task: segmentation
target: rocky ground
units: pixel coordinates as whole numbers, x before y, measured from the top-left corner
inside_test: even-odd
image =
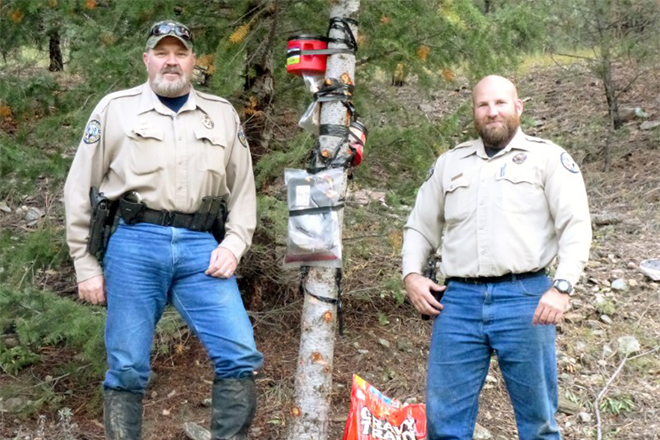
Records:
[[[565,439],[660,439],[660,282],[653,282],[638,270],[643,259],[660,258],[660,128],[642,129],[642,123],[660,119],[660,81],[654,77],[642,77],[622,95],[622,105],[634,111],[620,132],[609,133],[601,84],[578,65],[567,67],[533,68],[517,79],[526,107],[526,132],[555,140],[566,147],[582,166],[588,189],[594,223],[594,239],[590,260],[566,318],[558,328],[558,352],[560,396],[559,423]],[[397,305],[383,299],[382,273],[396,273],[399,264],[396,235],[406,215],[389,209],[376,199],[365,208],[374,215],[370,227],[386,220],[385,235],[392,239],[364,238],[374,253],[360,266],[345,271],[345,335],[336,339],[330,439],[341,439],[348,411],[352,373],[357,373],[386,394],[408,402],[423,402],[429,339],[432,323],[420,319],[408,304]],[[153,379],[145,400],[144,440],[179,440],[187,438],[185,423],[208,426],[212,372],[200,344],[183,329],[169,354],[156,357]],[[302,300],[293,298],[274,308],[251,312],[259,345],[266,358],[266,366],[257,379],[260,405],[251,438],[280,439],[285,436],[298,348],[299,320]],[[63,403],[71,412],[24,420],[13,417],[7,402],[0,402],[0,439],[103,439],[99,402],[89,402],[97,384],[92,385],[65,397]],[[482,395],[475,438],[505,440],[517,438],[513,414],[495,358]],[[396,92],[403,103],[421,108],[431,120],[437,121],[470,96],[461,86],[419,101],[412,85]],[[40,372],[34,370],[20,377],[1,376],[0,385],[30,380]],[[354,206],[381,195],[361,192],[352,200]],[[603,150],[609,144],[613,166],[604,173]],[[633,114],[637,106],[649,116],[644,120]],[[68,378],[60,378],[58,387],[66,390]]]

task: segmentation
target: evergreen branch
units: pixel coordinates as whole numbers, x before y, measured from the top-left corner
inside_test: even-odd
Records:
[[[582,59],[590,61],[594,61],[594,58],[587,57],[583,56],[570,54],[553,51],[551,51],[551,56],[557,55],[558,56],[563,56],[573,58]]]
[[[650,71],[654,70],[658,68],[658,65],[653,65],[653,66],[641,71],[637,73],[633,79],[624,87],[622,88],[620,92],[615,95],[617,99],[630,87],[642,76]]]

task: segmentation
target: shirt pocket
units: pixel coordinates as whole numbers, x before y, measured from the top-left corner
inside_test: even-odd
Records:
[[[504,211],[516,213],[527,213],[538,208],[539,203],[545,203],[545,199],[541,187],[537,184],[536,173],[534,169],[530,168],[526,168],[516,169],[508,169],[505,175],[498,175],[496,178],[496,195],[495,199],[497,207]]]
[[[138,175],[154,173],[163,169],[164,143],[164,134],[163,129],[143,127],[131,130],[127,135],[131,140],[130,157],[131,155],[131,167],[133,172]]]
[[[444,214],[446,223],[449,225],[455,224],[466,219],[473,208],[475,204],[470,195],[470,176],[464,173],[460,177],[453,179],[446,183],[444,192],[445,194],[445,203]]]
[[[219,175],[225,175],[225,151],[227,143],[225,138],[207,130],[197,129],[195,131],[197,157],[195,159],[196,169],[200,171],[212,172]]]

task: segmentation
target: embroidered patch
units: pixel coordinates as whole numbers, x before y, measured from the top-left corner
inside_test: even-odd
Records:
[[[208,115],[204,113],[202,116],[202,122],[204,126],[208,129],[212,129],[214,127],[214,123]]]
[[[84,132],[83,141],[87,144],[91,144],[96,143],[100,139],[101,133],[101,126],[99,121],[95,120],[91,120],[87,125]]]
[[[577,165],[566,151],[561,154],[561,162],[564,167],[569,171],[572,173],[579,173],[579,169]]]
[[[239,140],[244,147],[248,148],[248,142],[246,137],[242,128],[241,128],[238,133],[237,136]]]
[[[524,153],[519,153],[515,155],[512,160],[515,164],[521,164],[525,162],[527,158],[527,155]]]

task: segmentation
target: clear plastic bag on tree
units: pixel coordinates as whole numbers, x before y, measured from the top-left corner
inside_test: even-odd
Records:
[[[330,169],[311,174],[305,170],[295,169],[286,169],[285,174],[289,214],[287,248],[285,266],[314,266],[341,267],[341,238],[342,234],[341,225],[341,211],[343,207],[343,201],[342,197],[346,190],[346,176],[343,169]]]

